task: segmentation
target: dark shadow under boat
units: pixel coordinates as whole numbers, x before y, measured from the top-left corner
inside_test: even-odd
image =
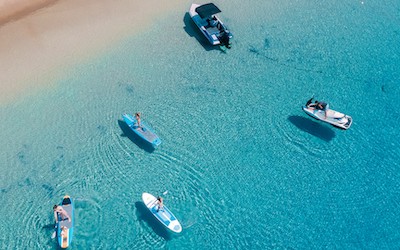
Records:
[[[187,34],[191,37],[195,37],[197,40],[203,47],[206,51],[216,50],[220,50],[223,52],[220,48],[220,46],[214,46],[210,44],[208,40],[207,40],[193,21],[188,12],[187,11],[183,19],[184,25],[185,23],[184,29]]]
[[[331,141],[336,135],[334,131],[331,128],[312,120],[311,119],[300,116],[290,116],[289,115],[288,120],[298,128],[306,132],[323,140],[327,142]]]
[[[121,135],[122,137],[126,137],[132,141],[134,143],[140,148],[150,153],[152,153],[155,149],[152,145],[144,140],[139,136],[133,132],[125,122],[121,120],[118,120],[118,124],[120,127],[123,133]]]

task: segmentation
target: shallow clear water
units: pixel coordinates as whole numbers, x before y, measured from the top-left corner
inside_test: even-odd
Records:
[[[76,224],[72,249],[184,249],[329,248],[396,249],[400,247],[399,151],[400,57],[400,33],[399,2],[393,1],[384,5],[377,1],[353,1],[348,3],[308,1],[254,1],[250,4],[235,0],[221,1],[216,2],[223,11],[221,17],[234,33],[233,48],[225,53],[209,47],[185,13],[190,4],[159,18],[150,30],[128,38],[107,51],[67,69],[53,87],[1,107],[0,153],[1,171],[0,196],[2,202],[0,224],[0,245],[2,249],[53,249],[58,244],[52,238],[52,205],[60,202],[64,193],[74,197]],[[307,117],[300,108],[312,94],[328,102],[332,108],[353,116],[354,122],[350,130],[342,131]],[[141,193],[161,194],[166,191],[165,203],[182,223],[184,230],[180,235],[171,235],[148,212],[141,201]],[[146,122],[150,123],[163,142],[158,149],[152,150],[128,131],[122,120],[122,113],[141,111]]]

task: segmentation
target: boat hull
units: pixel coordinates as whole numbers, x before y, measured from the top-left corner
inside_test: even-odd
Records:
[[[166,227],[172,231],[176,233],[180,233],[182,231],[182,227],[180,223],[170,210],[164,205],[163,208],[158,211],[157,212],[158,208],[157,198],[154,196],[148,193],[143,193],[142,195],[142,199],[144,203],[149,210],[157,219],[159,221]]]
[[[140,128],[137,124],[137,121],[135,117],[129,114],[123,114],[123,119],[127,125],[128,125],[131,130],[145,141],[151,144],[154,148],[158,147],[161,143],[160,139],[154,132],[145,122],[141,121],[141,125]]]
[[[202,6],[198,4],[192,4],[189,10],[189,14],[194,22],[201,32],[204,35],[211,45],[215,46],[216,45],[221,45],[220,37],[221,35],[221,30],[216,27],[209,27],[207,21],[207,19],[201,18],[199,14],[196,12],[196,8]],[[222,29],[229,34],[229,40],[233,37],[221,20],[219,19],[217,15],[213,15],[213,16],[219,24]]]
[[[325,118],[325,111],[306,106],[303,106],[302,108],[304,112],[308,115],[313,118],[330,124],[336,127],[341,129],[346,130],[352,125],[352,117],[336,111],[331,109],[328,110]]]
[[[59,215],[58,219],[57,228],[57,235],[58,243],[61,248],[66,248],[70,246],[72,241],[73,236],[74,220],[74,204],[72,200],[69,196],[64,196],[63,199],[60,204],[66,212],[67,212],[71,219],[71,221],[65,220],[62,219],[60,215]],[[63,232],[62,231],[63,226],[64,227],[68,228]]]

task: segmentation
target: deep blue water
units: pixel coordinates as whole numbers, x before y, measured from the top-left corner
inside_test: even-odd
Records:
[[[79,61],[58,78],[55,86],[0,107],[1,127],[0,166],[1,170],[0,249],[53,249],[58,244],[52,238],[52,205],[60,202],[64,193],[73,197],[76,205],[76,224],[72,249],[385,249],[400,249],[400,165],[399,135],[400,77],[400,2],[360,1],[341,2],[297,1],[255,1],[221,0],[216,2],[223,11],[220,16],[234,33],[233,48],[225,53],[218,49],[209,47],[186,13],[190,3],[159,18],[145,31],[131,36],[88,60]],[[351,115],[355,121],[349,130],[343,131],[309,118],[300,108],[313,95],[330,103],[331,108]],[[180,235],[171,235],[148,212],[141,201],[141,193],[147,192],[157,195],[166,191],[165,203],[181,222],[184,229]],[[122,121],[122,113],[141,111],[144,120],[151,124],[163,142],[155,151],[131,134]]]

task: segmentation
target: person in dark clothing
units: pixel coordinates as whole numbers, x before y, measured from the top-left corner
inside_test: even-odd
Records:
[[[220,36],[220,40],[221,44],[225,46],[229,49],[231,48],[230,42],[229,33],[228,33],[224,30],[223,29]]]
[[[329,108],[328,104],[326,102],[320,101],[315,101],[315,102],[308,105],[309,107],[324,111],[325,116],[325,120],[327,117],[327,111]]]
[[[157,213],[159,210],[163,210],[164,206],[163,202],[163,198],[159,196],[157,198],[158,207],[157,209]]]
[[[320,110],[326,110],[327,106],[327,103],[322,101],[320,102],[316,101],[316,108]]]

